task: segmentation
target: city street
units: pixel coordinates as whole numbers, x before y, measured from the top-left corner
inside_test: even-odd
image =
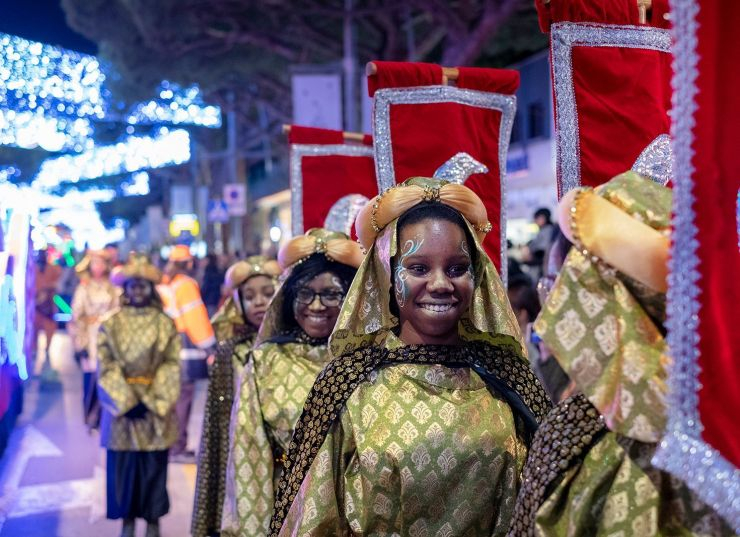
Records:
[[[2,486],[0,497],[0,537],[88,537],[110,537],[120,535],[120,522],[105,519],[105,451],[99,447],[98,433],[89,434],[82,420],[82,382],[80,370],[74,361],[69,337],[60,330],[53,340],[51,352],[52,366],[58,373],[58,381],[35,379],[27,383],[23,412],[10,438],[8,449],[0,461],[0,482]],[[168,482],[171,510],[161,521],[162,535],[172,537],[189,535],[196,466],[170,464]],[[197,432],[190,440],[191,447],[197,446],[201,424],[204,389],[196,393],[195,407],[191,420],[191,430]],[[138,521],[137,532],[144,532],[144,521]]]

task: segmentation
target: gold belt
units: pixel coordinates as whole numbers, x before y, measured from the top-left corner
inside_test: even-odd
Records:
[[[134,384],[147,385],[147,386],[152,384],[153,378],[144,376],[136,376],[134,377],[126,377],[127,384]]]

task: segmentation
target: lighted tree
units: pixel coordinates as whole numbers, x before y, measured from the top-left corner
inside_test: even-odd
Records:
[[[345,17],[351,18],[356,38],[356,56],[359,64],[373,59],[433,61],[448,65],[466,65],[497,62],[489,57],[496,35],[511,20],[526,19],[528,40],[520,50],[543,47],[544,41],[537,29],[530,0],[353,0],[156,0],[61,0],[70,25],[99,44],[102,56],[113,63],[121,75],[114,88],[123,95],[139,98],[164,78],[183,83],[198,82],[210,98],[226,110],[237,109],[241,125],[240,146],[245,147],[263,142],[266,131],[275,135],[280,124],[291,120],[289,67],[296,64],[337,62],[342,59]]]

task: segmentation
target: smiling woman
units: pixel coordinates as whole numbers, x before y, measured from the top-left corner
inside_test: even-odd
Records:
[[[229,459],[226,471],[226,493],[223,512],[222,535],[266,535],[272,511],[274,488],[280,477],[294,425],[300,415],[306,397],[316,377],[329,360],[328,338],[336,322],[343,300],[362,258],[361,247],[343,234],[315,228],[304,236],[294,238],[281,249],[278,259],[287,276],[281,287],[277,290],[265,312],[255,349],[251,352],[240,380],[238,394],[231,416]],[[245,289],[244,298],[250,297],[253,290]]]
[[[359,213],[355,228],[368,253],[348,293],[329,343],[335,357],[324,369],[307,398],[302,416],[297,424],[276,499],[270,535],[504,535],[509,524],[531,435],[549,407],[547,397],[528,366],[518,326],[495,268],[479,244],[487,229],[486,212],[480,199],[465,186],[416,177],[374,199]]]

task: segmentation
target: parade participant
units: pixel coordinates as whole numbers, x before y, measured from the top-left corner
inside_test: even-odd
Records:
[[[49,263],[47,250],[40,250],[37,255],[36,260],[35,285],[36,289],[35,296],[35,313],[33,327],[35,334],[33,339],[34,349],[38,343],[38,333],[41,329],[45,335],[45,347],[41,359],[34,366],[35,374],[42,375],[49,380],[56,380],[57,376],[56,372],[51,366],[50,353],[51,343],[57,328],[57,323],[54,317],[56,310],[54,299],[59,281],[63,270],[57,265]]]
[[[176,245],[171,252],[165,270],[168,283],[157,286],[164,303],[165,311],[174,321],[182,340],[181,361],[182,378],[180,396],[176,407],[179,429],[179,437],[170,450],[171,462],[182,463],[195,463],[195,452],[187,450],[188,438],[187,429],[191,412],[196,381],[207,377],[206,357],[214,350],[216,339],[197,282],[189,275],[193,267],[193,257],[187,245]]]
[[[118,307],[120,294],[110,280],[110,263],[107,253],[103,250],[89,250],[83,259],[76,265],[75,270],[80,278],[80,282],[75,291],[71,303],[72,321],[68,328],[71,333],[76,356],[83,372],[83,398],[85,423],[91,428],[97,428],[99,424],[100,412],[97,396],[95,373],[97,366],[97,334],[102,316]]]
[[[260,325],[277,286],[277,278],[281,271],[278,263],[263,256],[251,256],[245,260],[237,262],[228,269],[225,276],[226,291],[230,294],[211,321],[218,340],[214,363],[210,370],[200,447],[198,454],[198,469],[191,532],[194,537],[203,537],[219,534],[224,496],[226,468],[229,443],[229,419],[234,397],[235,379],[239,379]]]
[[[328,338],[334,326],[345,296],[362,258],[361,247],[342,233],[316,228],[293,239],[281,248],[277,259],[288,275],[271,302],[258,337],[259,345],[252,353],[242,375],[238,397],[232,410],[229,457],[222,529],[224,535],[263,535],[267,533],[272,512],[274,489],[278,482],[295,423],[301,413],[305,399],[318,374],[329,360]]]
[[[166,487],[168,458],[167,451],[177,438],[177,422],[174,409],[179,393],[180,366],[179,362],[180,340],[174,323],[163,311],[154,287],[160,278],[159,272],[142,254],[132,254],[127,264],[118,271],[123,283],[122,307],[102,322],[98,336],[98,391],[103,410],[101,425],[101,445],[107,449],[107,517],[113,519],[123,518],[122,537],[134,537],[135,517],[147,520],[147,537],[157,537],[159,533],[159,519],[169,511],[169,500]]]
[[[330,346],[334,357],[312,388],[296,428],[276,500],[270,535],[400,534],[405,535],[502,535],[507,531],[531,434],[551,405],[528,364],[519,327],[493,264],[480,245],[490,227],[485,207],[477,195],[465,186],[427,178],[413,178],[370,201],[356,218],[358,238],[369,250],[344,303]]]
[[[690,491],[684,483],[655,468],[651,461],[666,424],[665,389],[667,350],[665,339],[665,299],[672,191],[650,179],[629,171],[594,189],[580,188],[568,193],[560,203],[560,219],[564,233],[574,244],[534,327],[580,391],[559,404],[542,423],[534,439],[525,470],[510,537],[533,535],[558,536],[585,535],[595,536],[618,535],[734,535],[728,526]]]

